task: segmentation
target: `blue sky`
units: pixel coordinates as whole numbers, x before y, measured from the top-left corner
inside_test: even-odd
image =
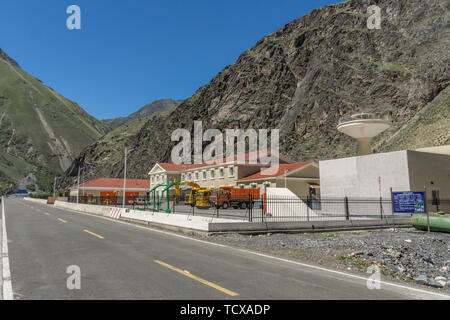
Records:
[[[1,3],[0,8],[0,47],[20,64],[22,68],[66,97],[79,103],[87,112],[100,119],[111,118],[128,115],[151,101],[164,98],[183,99],[190,97],[197,89],[206,84],[226,66],[234,62],[241,53],[255,45],[258,40],[311,10],[328,4],[340,2],[335,0],[230,0],[226,1],[206,0],[116,0],[112,1],[100,0],[15,0]],[[68,30],[66,26],[67,15],[66,10],[71,3],[81,7],[81,30]]]

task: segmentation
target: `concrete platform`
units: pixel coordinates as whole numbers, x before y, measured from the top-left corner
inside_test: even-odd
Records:
[[[127,210],[122,215],[120,220],[155,227],[192,234],[192,233],[205,234],[238,232],[236,233],[264,233],[287,232],[291,233],[302,232],[316,232],[339,231],[372,229],[389,228],[411,227],[411,218],[367,219],[350,220],[312,221],[308,222],[304,221],[274,222],[275,221],[257,222],[250,222],[242,220],[220,218],[200,216],[192,216],[179,214],[156,213],[133,210]],[[77,204],[60,201],[56,201],[54,206],[67,209],[110,218],[110,207],[82,204]],[[45,202],[34,199],[29,199],[28,201],[43,203]]]

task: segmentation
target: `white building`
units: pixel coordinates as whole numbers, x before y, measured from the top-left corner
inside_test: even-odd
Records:
[[[319,162],[321,193],[322,199],[341,198],[347,197],[353,199],[375,199],[381,197],[389,200],[391,196],[391,190],[396,191],[427,191],[427,200],[443,199],[450,200],[450,155],[405,150],[395,152],[374,154]],[[449,205],[444,201],[439,210],[450,211]],[[391,206],[383,207],[385,213],[391,213]]]

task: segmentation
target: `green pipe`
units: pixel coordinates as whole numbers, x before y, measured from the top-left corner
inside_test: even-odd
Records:
[[[165,192],[166,194],[167,206],[166,213],[171,213],[170,206],[170,201],[169,192],[170,188],[171,188],[176,185],[186,185],[184,184],[178,183],[177,181],[166,186],[166,188],[162,191],[161,198],[159,204],[159,209],[163,208],[162,207],[162,200]]]
[[[430,213],[429,216],[430,231],[450,233],[450,214],[442,214]],[[426,214],[414,214],[411,219],[412,224],[416,229],[421,230],[428,231],[428,220]]]

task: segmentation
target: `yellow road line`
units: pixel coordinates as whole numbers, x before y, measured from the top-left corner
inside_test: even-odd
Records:
[[[105,238],[101,236],[88,230],[84,229],[83,231],[92,235],[101,239],[103,239]]]
[[[159,260],[155,260],[153,261],[163,266],[179,273],[185,276],[200,282],[217,290],[225,293],[231,296],[238,296],[239,294],[230,290],[224,288],[211,282],[191,274],[184,271]]]
[[[63,219],[59,218],[57,218],[60,222],[65,223],[67,223],[67,221]]]

